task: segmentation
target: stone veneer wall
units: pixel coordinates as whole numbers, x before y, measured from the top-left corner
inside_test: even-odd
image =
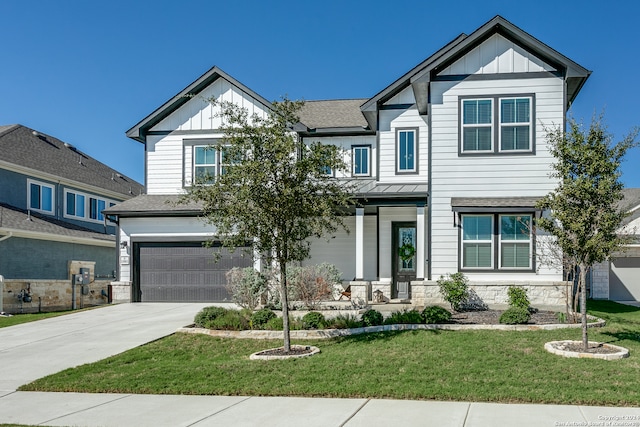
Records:
[[[131,282],[127,281],[116,281],[111,283],[111,297],[113,303],[118,303],[131,302]]]

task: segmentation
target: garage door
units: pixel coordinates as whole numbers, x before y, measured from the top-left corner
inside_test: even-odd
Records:
[[[640,257],[628,257],[624,258],[617,258],[611,263],[609,279],[609,299],[619,301],[640,301]]]
[[[225,273],[234,267],[247,267],[252,265],[251,257],[247,255],[245,251],[239,249],[232,253],[224,248],[211,248],[203,247],[201,242],[173,243],[136,243],[135,247],[137,271],[137,301],[148,302],[223,302],[231,299],[225,288],[226,282]],[[213,252],[221,249],[221,255],[219,259],[214,258]]]

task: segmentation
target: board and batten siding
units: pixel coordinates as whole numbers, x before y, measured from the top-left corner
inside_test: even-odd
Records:
[[[556,187],[556,181],[549,176],[553,159],[547,147],[545,128],[563,125],[563,81],[559,78],[547,78],[481,80],[452,82],[432,82],[432,191],[430,201],[432,228],[432,276],[434,280],[444,274],[458,271],[458,229],[454,224],[451,202],[451,197],[542,197]],[[489,96],[518,94],[533,93],[535,98],[535,154],[517,155],[507,155],[459,156],[459,97],[464,96]],[[518,279],[531,281],[562,280],[562,273],[554,269],[542,268],[536,273],[511,273],[511,277],[516,274]],[[471,280],[504,280],[505,275],[498,273],[468,273]]]
[[[345,136],[323,137],[307,136],[303,137],[303,144],[310,145],[315,142],[318,142],[324,145],[334,145],[343,151],[344,159],[348,170],[345,172],[335,172],[335,176],[338,178],[351,177],[353,168],[352,161],[352,146],[371,146],[370,155],[370,176],[375,177],[377,173],[376,157],[377,153],[376,144],[376,137],[373,135],[361,135],[357,136]]]
[[[311,245],[310,258],[300,263],[303,265],[314,265],[324,263],[329,263],[335,265],[341,273],[342,280],[347,281],[355,280],[356,274],[356,238],[355,233],[356,227],[354,215],[346,218],[345,222],[350,232],[348,233],[341,229],[334,235],[312,240]],[[368,215],[364,217],[364,280],[377,280],[376,249],[376,217]]]

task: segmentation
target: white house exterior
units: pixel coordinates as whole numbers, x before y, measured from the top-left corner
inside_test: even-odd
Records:
[[[567,109],[591,73],[498,15],[468,36],[463,34],[369,99],[308,101],[300,114],[301,125],[296,129],[302,141],[338,145],[344,149],[352,171],[342,178],[355,179],[359,184],[356,196],[361,204],[346,221],[351,231],[311,242],[311,263],[329,262],[337,265],[356,297],[370,300],[373,292],[380,289],[386,299],[409,299],[418,306],[439,301],[436,281],[441,275],[462,271],[467,275],[479,296],[488,304],[505,302],[507,285],[525,285],[534,303],[545,305],[564,305],[562,271],[540,263],[537,254],[546,236],[532,234],[528,226],[539,212],[535,207],[536,201],[556,187],[549,175],[552,160],[545,136],[545,128],[564,125]],[[258,114],[265,114],[271,103],[218,68],[214,67],[127,132],[127,136],[146,144],[146,194],[111,208],[106,212],[118,218],[120,262],[118,284],[133,301],[212,300],[224,298],[222,273],[235,265],[260,265],[260,261],[226,253],[215,267],[201,241],[215,239],[215,231],[197,219],[198,206],[166,204],[183,193],[200,167],[220,171],[220,155],[203,156],[200,148],[222,137],[209,98],[231,100]],[[402,260],[399,254],[402,246],[412,258]]]

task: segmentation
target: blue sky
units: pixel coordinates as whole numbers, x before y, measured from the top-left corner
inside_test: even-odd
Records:
[[[57,137],[142,183],[144,178],[144,145],[127,138],[124,132],[213,66],[217,66],[271,101],[286,95],[292,99],[370,98],[459,34],[471,32],[498,14],[593,72],[571,109],[571,115],[588,123],[594,114],[604,111],[608,128],[617,141],[640,123],[640,110],[634,100],[640,96],[637,19],[640,14],[640,3],[633,1],[608,2],[598,1],[461,1],[451,2],[388,0],[198,1],[160,1],[0,0],[2,59],[0,70],[0,125],[19,123]],[[622,169],[626,187],[640,187],[640,148],[629,153]]]

